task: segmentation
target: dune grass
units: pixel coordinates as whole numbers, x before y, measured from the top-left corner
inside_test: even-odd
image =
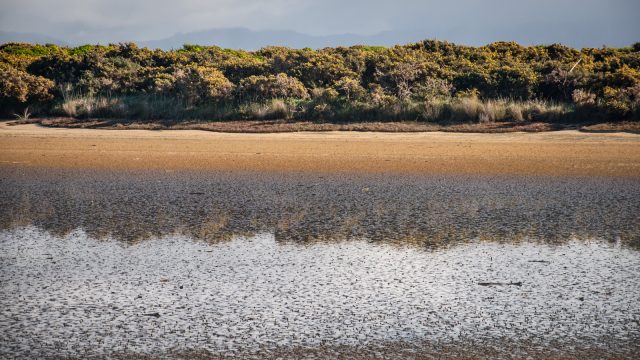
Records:
[[[65,94],[63,100],[55,108],[54,115],[83,119],[116,119],[122,122],[134,121],[151,122],[160,120],[171,123],[189,120],[209,121],[232,120],[287,120],[325,122],[336,123],[406,121],[426,122],[442,124],[454,123],[537,122],[569,122],[573,120],[577,112],[575,105],[536,100],[521,101],[506,99],[495,99],[483,100],[476,97],[456,98],[437,98],[421,101],[396,102],[387,104],[373,104],[361,102],[331,102],[315,99],[303,100],[277,99],[261,102],[236,102],[214,103],[197,106],[190,106],[176,98],[155,95],[117,96],[90,96],[78,94]]]

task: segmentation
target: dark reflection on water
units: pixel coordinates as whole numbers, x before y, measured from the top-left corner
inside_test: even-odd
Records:
[[[309,242],[365,238],[375,242],[381,241],[414,244],[427,247],[453,244],[474,239],[511,242],[523,239],[547,242],[564,242],[572,238],[599,238],[640,248],[640,180],[623,178],[418,176],[305,174],[206,173],[56,171],[4,168],[0,177],[0,226],[3,230],[31,224],[60,236],[80,227],[92,237],[111,237],[128,243],[176,233],[211,242],[229,239],[234,236],[271,232],[279,242]]]

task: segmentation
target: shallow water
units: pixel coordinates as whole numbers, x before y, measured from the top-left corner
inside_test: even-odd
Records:
[[[207,356],[304,357],[312,353],[319,357],[399,357],[427,356],[526,357],[558,356],[634,358],[640,351],[640,223],[640,181],[626,178],[462,177],[368,175],[118,172],[50,171],[15,168],[0,173],[0,358],[75,357],[106,357],[150,354],[162,357],[193,351],[208,351]]]
[[[208,242],[227,240],[234,236],[273,232],[278,242],[307,243],[321,241],[365,238],[375,242],[411,243],[420,247],[440,247],[478,238],[501,242],[536,241],[547,243],[562,243],[574,237],[589,239],[598,238],[638,248],[640,244],[640,181],[634,178],[534,177],[487,177],[358,175],[235,173],[189,173],[54,171],[16,169],[0,174],[0,230],[31,224],[61,236],[80,227],[96,239],[107,236],[129,243],[172,234],[181,234]]]
[[[504,338],[544,345],[553,342],[567,346],[613,347],[618,351],[636,350],[640,332],[640,257],[636,251],[597,241],[571,241],[563,245],[471,243],[444,250],[429,251],[357,241],[302,246],[279,244],[268,234],[211,245],[179,237],[168,237],[129,246],[115,241],[98,241],[77,230],[60,239],[31,227],[0,232],[2,298],[0,356],[103,355],[116,352],[153,353],[175,349],[205,349],[228,354],[284,346],[357,345],[388,341],[456,342],[462,339],[488,342]],[[523,284],[482,286],[483,282]]]

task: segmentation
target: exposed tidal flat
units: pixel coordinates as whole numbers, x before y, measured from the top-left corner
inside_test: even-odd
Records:
[[[436,175],[116,170],[49,169],[5,166],[0,177],[0,358],[68,357],[127,358],[183,357],[188,358],[252,357],[453,358],[577,358],[581,357],[634,358],[640,350],[640,223],[640,182],[634,177]]]
[[[57,238],[31,227],[0,232],[0,241],[5,251],[2,260],[2,297],[0,354],[4,357],[107,357],[137,354],[164,357],[171,353],[206,351],[217,356],[258,356],[303,354],[329,347],[328,357],[358,355],[358,349],[390,344],[376,351],[393,358],[393,345],[400,343],[402,351],[435,355],[438,348],[460,347],[467,356],[482,357],[493,344],[496,357],[517,357],[543,350],[562,357],[586,350],[612,357],[629,357],[638,351],[640,311],[638,273],[640,258],[635,251],[596,241],[550,245],[484,243],[459,245],[451,249],[424,251],[414,248],[400,248],[358,240],[336,244],[318,243],[312,245],[278,244],[269,233],[213,245],[178,237],[166,237],[129,246],[113,241],[97,241],[79,230]],[[494,286],[482,286],[483,282],[496,282]],[[511,347],[500,347],[502,341]]]

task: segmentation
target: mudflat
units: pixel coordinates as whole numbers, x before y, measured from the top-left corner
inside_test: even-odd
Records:
[[[319,358],[374,359],[517,359],[636,359],[640,349],[640,256],[640,183],[637,178],[611,177],[500,176],[292,173],[136,170],[115,171],[14,167],[0,170],[0,285],[0,334],[0,358],[227,359]]]
[[[12,125],[0,122],[0,166],[14,166],[89,169],[237,170],[314,172],[415,173],[431,174],[532,175],[640,176],[640,135],[625,133],[588,133],[570,130],[536,133],[509,133],[485,134],[431,132],[417,133],[335,132],[308,132],[261,134],[221,133],[193,130],[117,130],[48,128],[32,124]]]

